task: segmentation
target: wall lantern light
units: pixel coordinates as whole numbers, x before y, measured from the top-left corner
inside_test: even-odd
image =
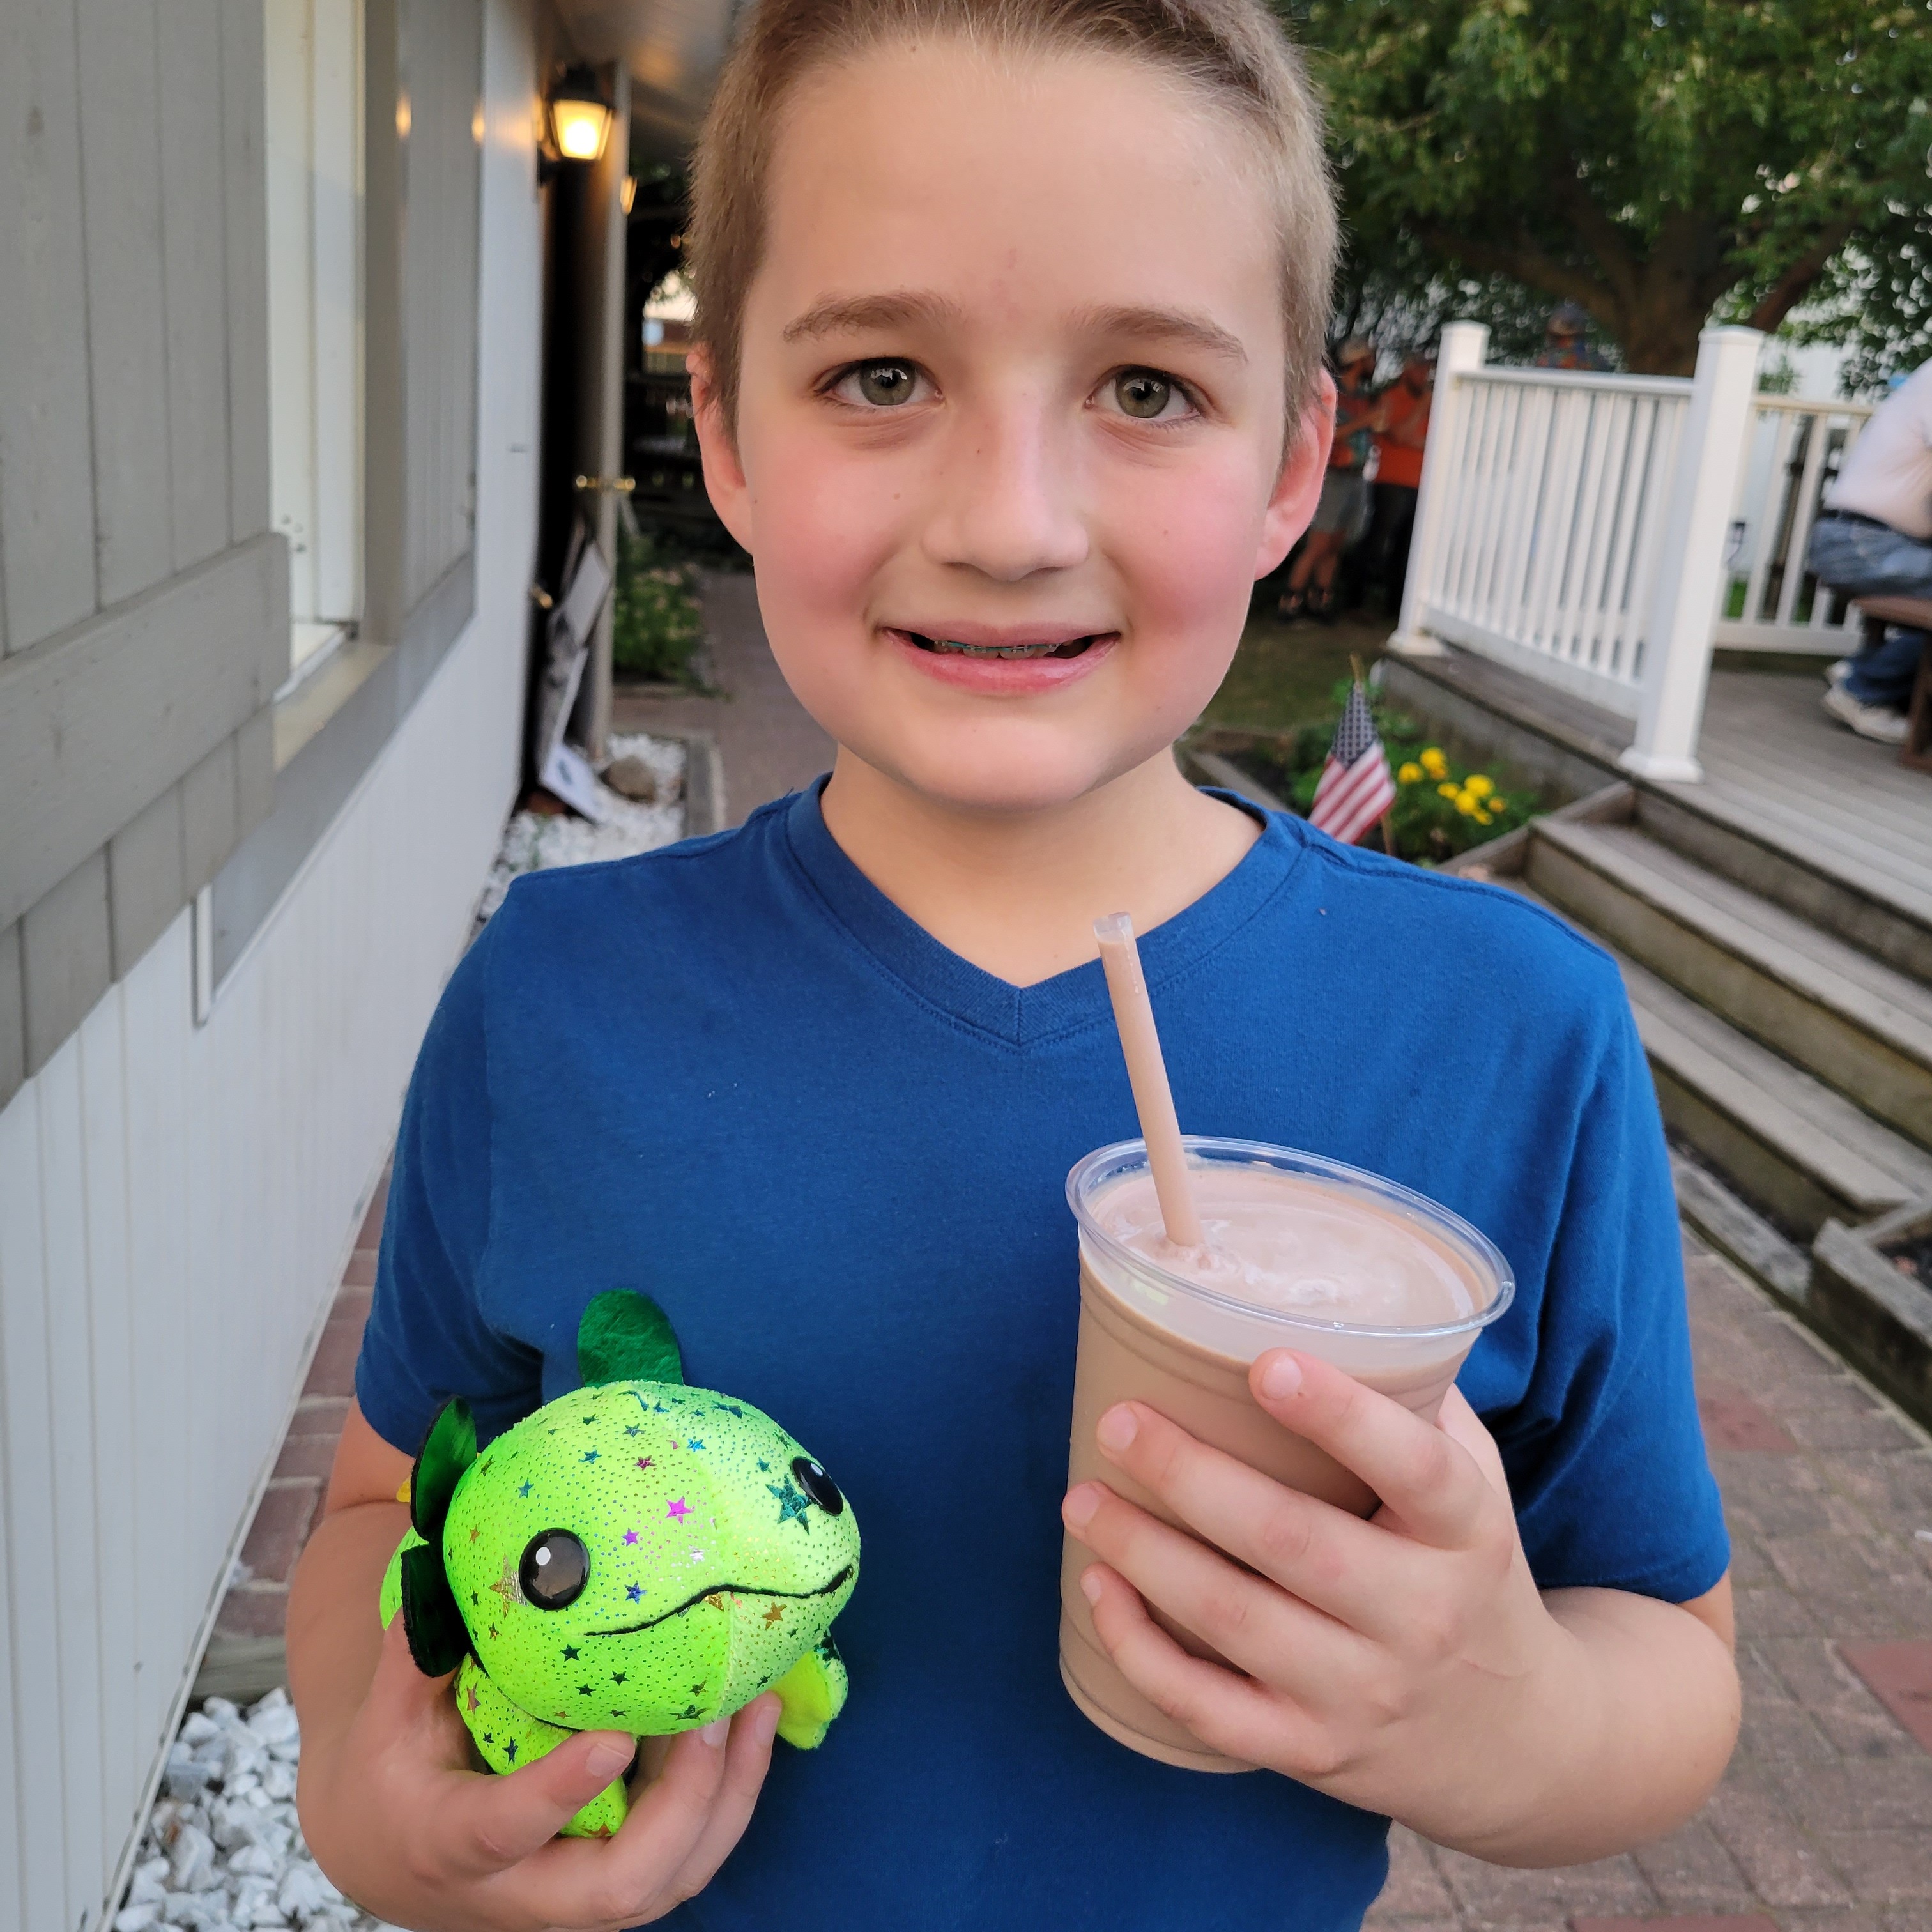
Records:
[[[577,65],[569,68],[550,93],[548,104],[550,152],[544,156],[544,178],[548,178],[562,163],[592,163],[602,154],[613,120],[612,110],[602,97],[593,73],[587,66]]]

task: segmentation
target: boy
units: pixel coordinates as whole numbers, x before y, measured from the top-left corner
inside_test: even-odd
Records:
[[[289,1624],[308,1840],[339,1884],[389,1919],[420,1928],[952,1926],[1354,1928],[1382,1882],[1388,1814],[1453,1846],[1524,1864],[1594,1857],[1674,1827],[1718,1778],[1736,1726],[1724,1536],[1693,1408],[1675,1214],[1648,1075],[1611,963],[1552,919],[1506,896],[1360,854],[1185,784],[1169,751],[1227,667],[1255,578],[1277,565],[1313,509],[1333,398],[1318,367],[1332,226],[1315,116],[1294,60],[1253,0],[761,0],[728,65],[699,162],[692,232],[701,309],[694,386],[712,499],[753,556],[770,641],[793,688],[840,746],[830,782],[671,852],[521,882],[455,974],[425,1042],[399,1140],[377,1296],[328,1509],[299,1571]],[[862,1579],[838,1630],[854,1690],[824,1745],[772,1757],[772,1699],[648,1754],[633,1815],[611,1842],[553,1841],[556,1827],[628,1761],[629,1739],[589,1732],[507,1778],[474,1775],[446,1686],[422,1678],[372,1612],[410,1454],[445,1394],[467,1395],[488,1433],[573,1384],[578,1313],[613,1286],[645,1288],[670,1312],[694,1378],[756,1402],[821,1454],[865,1527]],[[1478,1346],[1436,1430],[1310,1359],[1274,1350],[1255,1365],[1256,1399],[1364,1475],[1385,1502],[1366,1524],[1275,1486],[1130,1403],[1101,1418],[1104,1453],[1168,1501],[1186,1535],[1088,1484],[1062,1496],[1076,1306],[1066,1168],[1135,1125],[1090,922],[1119,908],[1133,916],[1186,1125],[1313,1148],[1415,1185],[1484,1228],[1515,1268],[1517,1302]],[[1058,1684],[1054,1638],[1062,1519],[1097,1559],[1084,1576],[1101,1636],[1135,1683],[1255,1774],[1205,1777],[1138,1757],[1085,1723]],[[1148,1610],[1202,1633],[1239,1671],[1186,1656]]]

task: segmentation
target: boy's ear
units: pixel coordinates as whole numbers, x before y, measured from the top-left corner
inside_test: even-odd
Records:
[[[466,1402],[458,1396],[445,1403],[433,1421],[412,1474],[410,1492],[410,1521],[417,1534],[434,1549],[440,1567],[442,1527],[458,1480],[477,1457],[477,1440],[473,1418]]]
[[[1256,577],[1264,576],[1279,566],[1312,521],[1325,474],[1334,434],[1336,391],[1331,376],[1324,368],[1297,425],[1294,440],[1287,449],[1265,513],[1262,544],[1256,557]]]
[[[578,1364],[583,1382],[586,1388],[625,1380],[682,1384],[685,1379],[679,1345],[668,1316],[652,1299],[632,1291],[618,1290],[602,1293],[591,1300],[580,1322],[578,1338]]]
[[[706,492],[718,515],[733,536],[748,552],[752,551],[748,488],[739,454],[736,425],[726,419],[716,382],[711,350],[700,344],[686,356],[686,368],[691,378],[694,421],[700,446]]]

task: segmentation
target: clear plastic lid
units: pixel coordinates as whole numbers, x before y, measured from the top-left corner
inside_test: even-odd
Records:
[[[1329,1318],[1315,1308],[1274,1306],[1166,1266],[1116,1237],[1096,1212],[1112,1187],[1148,1173],[1144,1142],[1137,1140],[1099,1148],[1076,1164],[1069,1174],[1066,1191],[1091,1265],[1159,1323],[1216,1347],[1251,1355],[1272,1346],[1309,1346],[1314,1338],[1358,1338],[1364,1343],[1445,1344],[1472,1336],[1501,1316],[1514,1298],[1514,1272],[1501,1252],[1478,1228],[1424,1196],[1370,1172],[1306,1152],[1238,1139],[1188,1136],[1183,1139],[1191,1170],[1264,1168],[1314,1185],[1321,1194],[1357,1200],[1407,1228],[1422,1245],[1450,1262],[1470,1288],[1471,1311],[1447,1322],[1393,1324]]]

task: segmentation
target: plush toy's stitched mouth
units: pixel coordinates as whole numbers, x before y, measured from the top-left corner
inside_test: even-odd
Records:
[[[632,1624],[609,1630],[584,1631],[584,1636],[617,1636],[638,1633],[676,1617],[712,1597],[735,1594],[765,1598],[805,1600],[832,1594],[842,1587],[852,1576],[851,1565],[842,1568],[825,1585],[811,1590],[793,1592],[774,1590],[754,1586],[728,1582],[712,1584],[698,1591],[686,1600],[659,1615]]]

